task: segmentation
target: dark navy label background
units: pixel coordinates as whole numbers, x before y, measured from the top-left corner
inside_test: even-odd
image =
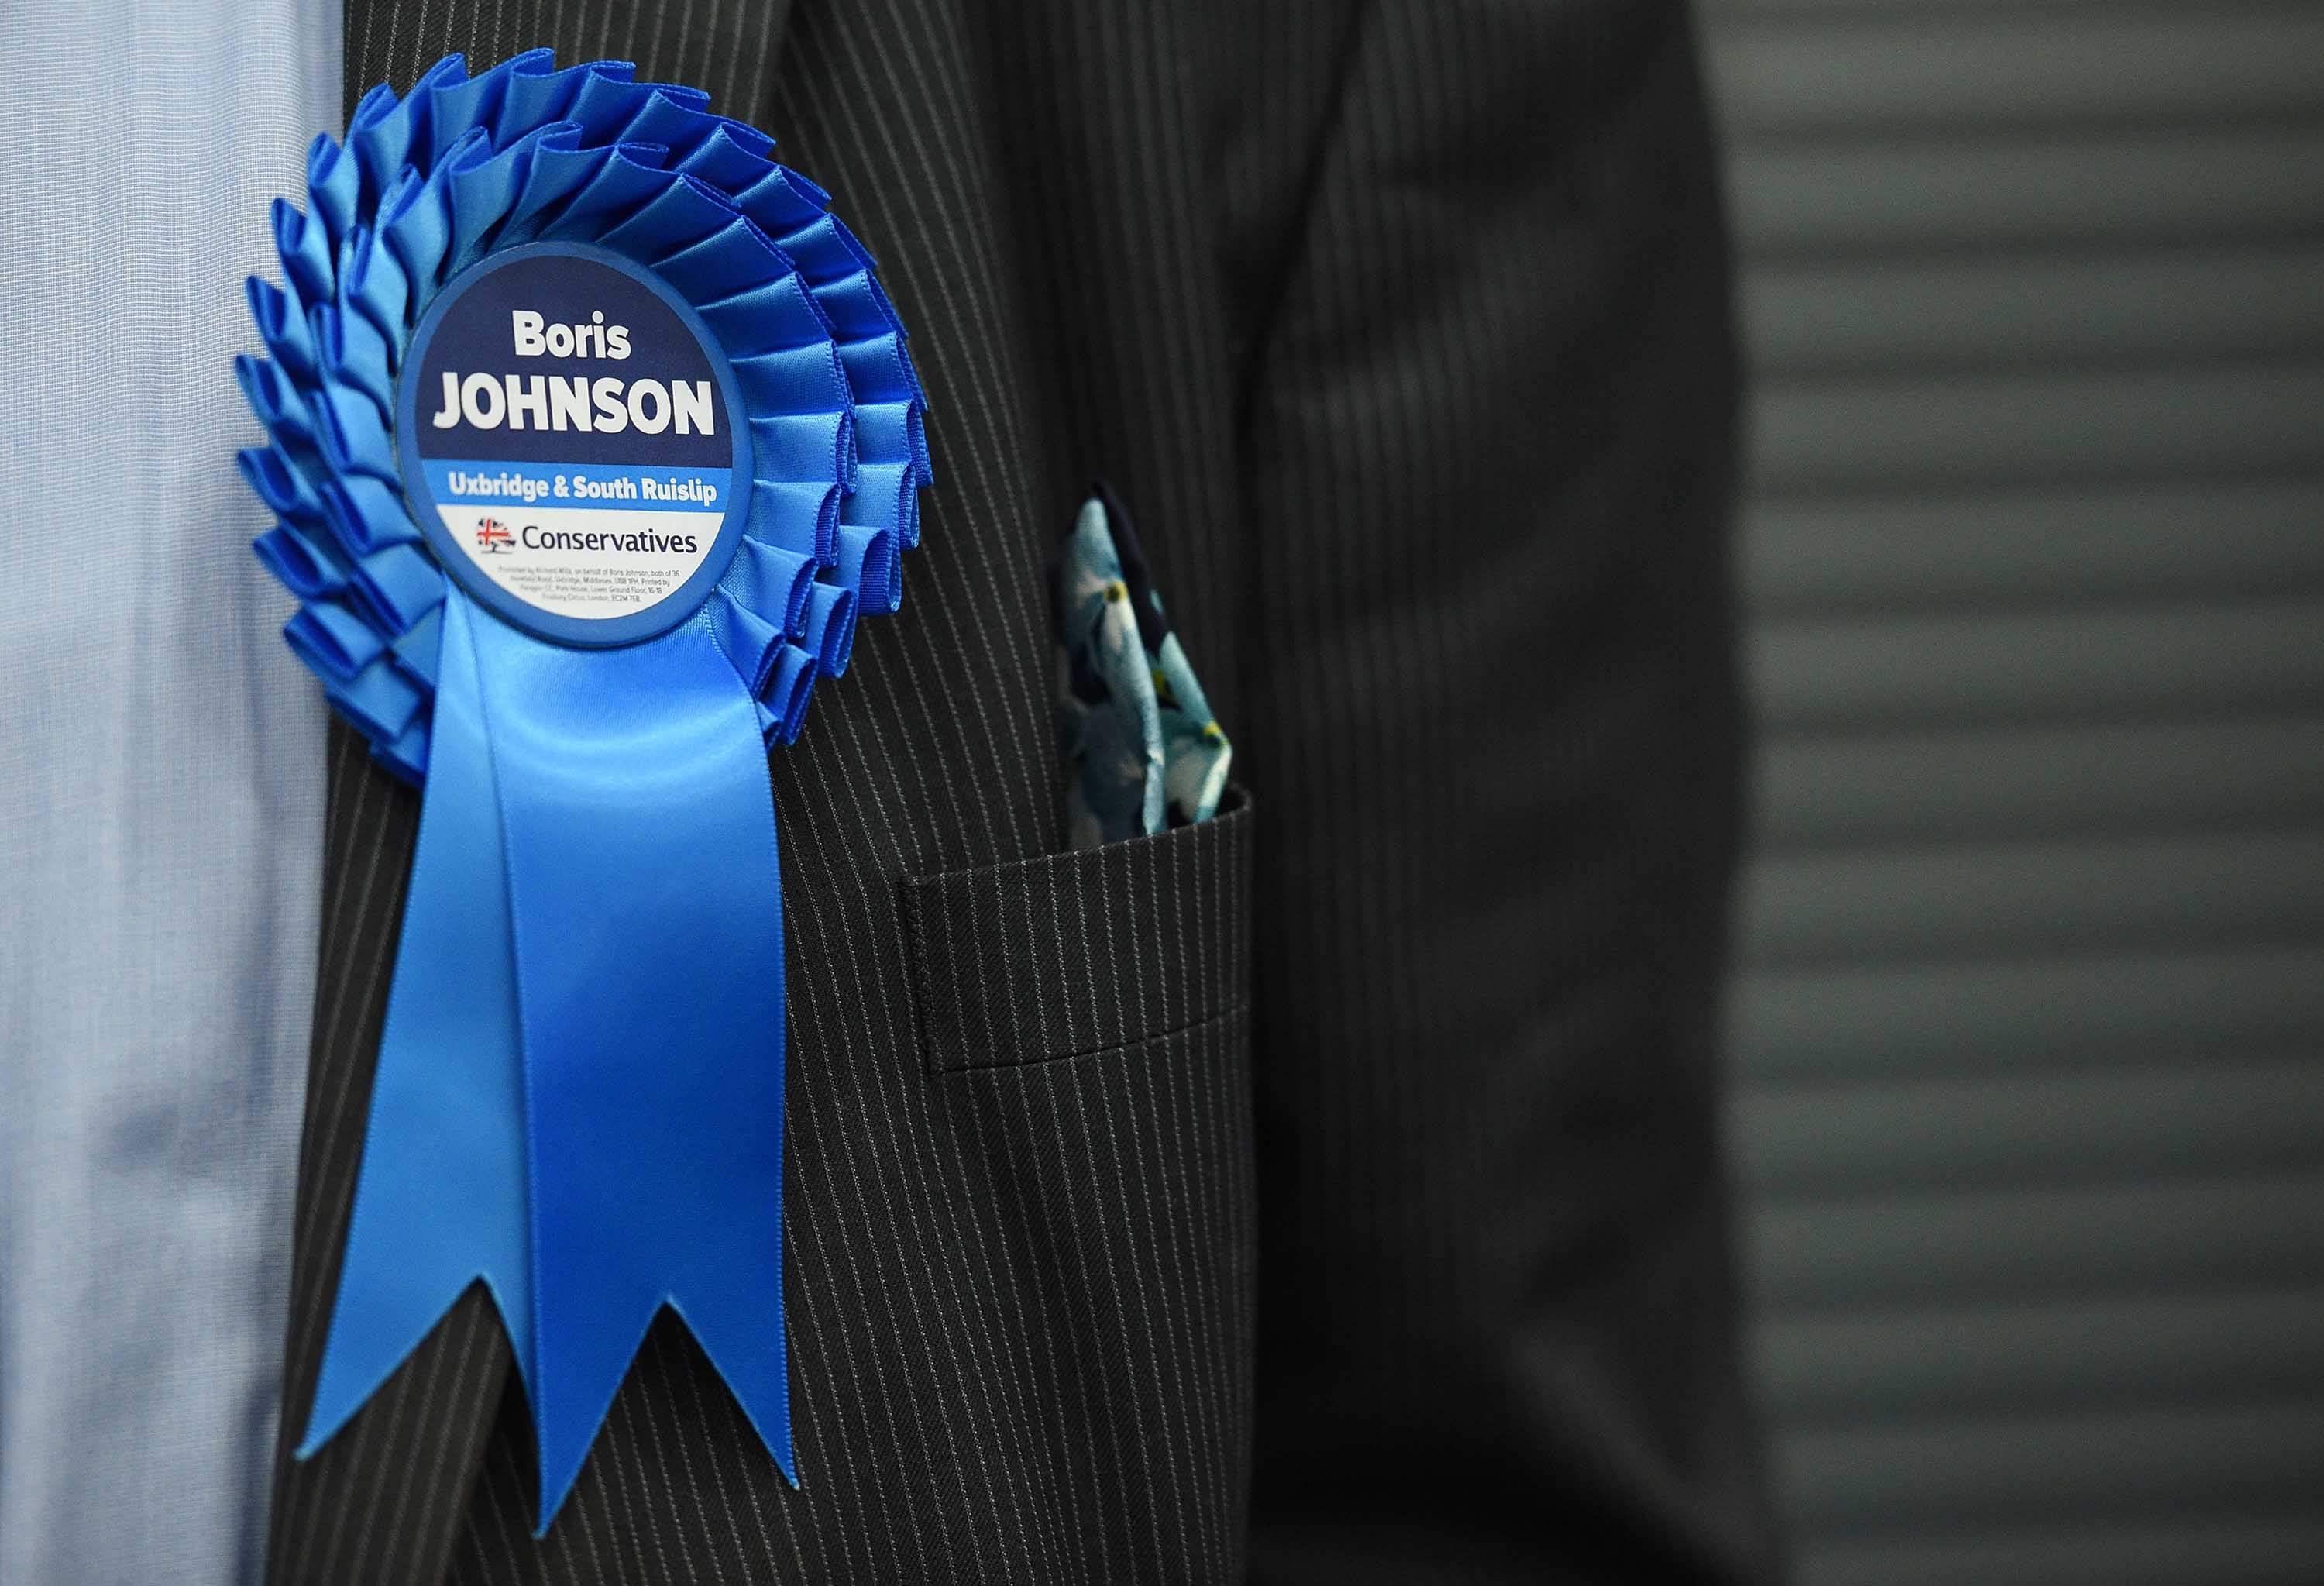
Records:
[[[395,442],[403,492],[436,560],[483,609],[525,633],[562,645],[600,649],[650,641],[697,613],[733,559],[749,514],[752,449],[745,412],[733,374],[711,329],[647,268],[589,244],[546,242],[493,254],[457,275],[420,317],[397,390]],[[625,417],[637,382],[709,386],[713,434],[676,434],[676,403],[643,402],[671,420],[662,433],[546,428],[508,429],[504,387],[511,375],[528,387],[535,375],[583,382],[620,381]],[[628,329],[629,358],[516,355],[512,315],[518,309],[541,315],[541,327],[592,324],[593,311]],[[447,371],[503,388],[501,426],[434,428]],[[545,401],[541,422],[553,421],[554,402]]]
[[[654,466],[731,466],[735,457],[730,415],[709,359],[678,316],[647,286],[616,269],[586,258],[558,254],[514,260],[468,283],[456,280],[446,290],[456,294],[429,340],[418,374],[416,440],[422,457],[498,462],[635,464]],[[614,433],[535,429],[529,414],[525,429],[473,428],[466,422],[440,430],[431,421],[442,407],[443,374],[447,369],[459,374],[517,375],[527,384],[531,375],[620,379],[625,387],[638,379],[708,383],[716,434],[678,435],[674,422],[659,435],[642,434],[632,425]],[[632,355],[625,359],[515,354],[512,315],[517,309],[539,313],[548,326],[589,324],[593,311],[604,311],[605,326],[627,326]]]

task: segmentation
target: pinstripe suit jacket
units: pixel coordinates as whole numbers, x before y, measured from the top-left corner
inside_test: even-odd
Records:
[[[1722,556],[1732,386],[1720,227],[1684,16],[1641,0],[966,4],[964,0],[347,0],[348,97],[457,48],[480,66],[538,43],[709,88],[727,111],[772,129],[880,254],[930,391],[938,473],[903,618],[864,627],[856,666],[773,765],[790,945],[786,1246],[800,1486],[787,1488],[679,1326],[657,1323],[548,1538],[530,1539],[530,1434],[496,1319],[474,1290],[349,1427],[309,1462],[287,1455],[313,1389],[355,1171],[418,807],[334,729],[321,963],[269,1569],[273,1581],[1745,1581],[1766,1561],[1736,1367],[1712,1109],[1711,1009],[1733,825],[1736,733]],[[1042,567],[1092,472],[1130,503],[1257,795],[1207,825],[1091,853],[1060,853]]]

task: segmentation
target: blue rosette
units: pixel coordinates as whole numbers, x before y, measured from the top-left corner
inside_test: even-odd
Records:
[[[715,113],[697,89],[638,82],[622,61],[561,68],[541,49],[470,77],[458,55],[438,62],[401,97],[383,84],[361,99],[344,142],[314,142],[305,205],[274,203],[282,280],[248,283],[265,356],[237,358],[235,373],[269,438],[238,462],[276,521],[254,549],[302,604],[283,634],[383,766],[423,790],[421,825],[340,1283],[302,1457],[342,1427],[473,1281],[486,1283],[507,1326],[539,1433],[541,1528],[557,1513],[646,1327],[664,1304],[683,1317],[788,1477],[793,1472],[780,1276],[782,933],[768,750],[797,739],[815,682],[844,672],[858,617],[898,609],[901,554],[918,541],[918,491],[931,482],[921,388],[872,257],[811,181],[775,161],[767,134]],[[549,376],[451,369],[520,295],[584,289],[621,295],[662,328],[658,373],[625,379],[596,314],[551,325]],[[679,500],[567,501],[561,492],[649,494],[683,477]],[[645,572],[604,569],[638,547]]]

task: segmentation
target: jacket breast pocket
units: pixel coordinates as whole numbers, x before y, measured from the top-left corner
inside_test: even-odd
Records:
[[[1006,864],[941,872],[906,881],[902,908],[915,963],[922,1056],[928,1067],[945,1073],[1064,1059],[1141,1046],[1239,1011],[1248,1000],[1251,807],[1240,789],[1231,789],[1214,819],[1155,835]]]

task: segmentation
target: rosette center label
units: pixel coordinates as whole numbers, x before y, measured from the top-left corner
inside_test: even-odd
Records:
[[[693,312],[649,272],[604,249],[540,244],[491,256],[450,282],[420,325],[398,384],[397,444],[406,494],[440,562],[471,595],[513,625],[566,644],[626,644],[667,630],[698,606],[731,558],[748,502],[747,428],[723,353]]]

